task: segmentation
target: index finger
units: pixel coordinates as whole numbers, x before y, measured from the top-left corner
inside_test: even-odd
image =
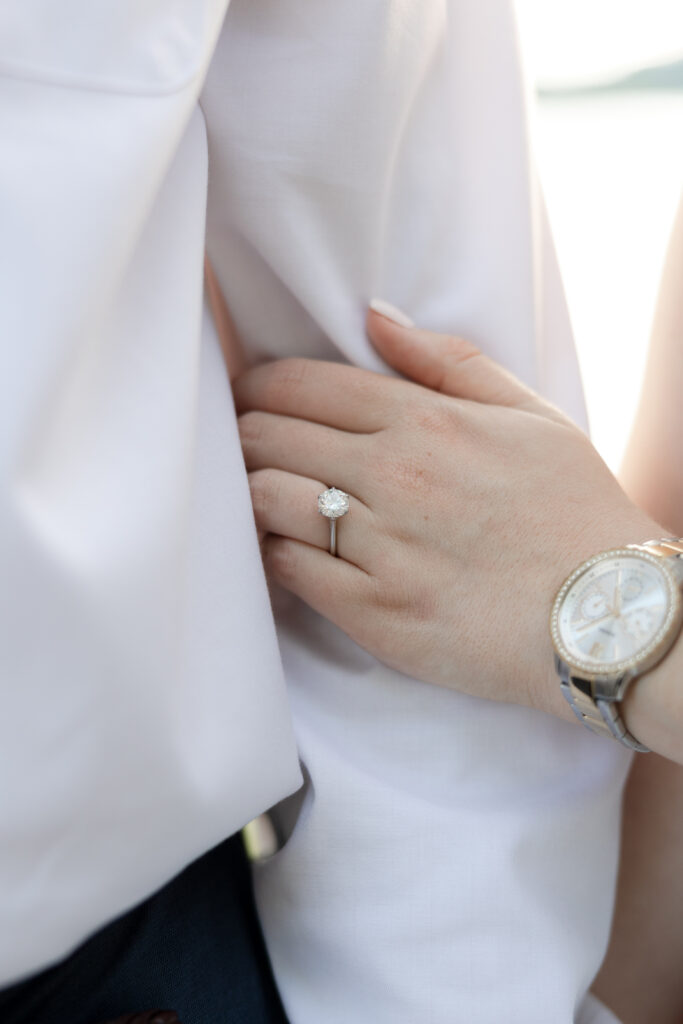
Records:
[[[370,371],[351,366],[320,360],[288,358],[254,367],[242,374],[234,381],[233,390],[238,413],[254,410],[258,410],[301,418],[350,432],[373,433],[385,428],[396,416],[398,407],[396,389],[406,387],[405,382]]]

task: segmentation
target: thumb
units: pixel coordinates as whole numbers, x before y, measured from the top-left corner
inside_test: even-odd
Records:
[[[399,310],[382,300],[372,299],[367,318],[367,329],[370,339],[379,353],[386,362],[405,376],[426,387],[444,394],[480,403],[514,407],[555,419],[565,419],[560,412],[519,381],[515,376],[485,355],[470,342],[454,335],[442,334],[418,328]]]

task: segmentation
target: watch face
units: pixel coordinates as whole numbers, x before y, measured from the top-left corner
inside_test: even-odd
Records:
[[[595,675],[607,675],[634,669],[644,670],[656,661],[668,647],[676,620],[680,618],[681,606],[680,593],[674,579],[656,556],[623,549],[598,556],[581,566],[566,582],[557,597],[551,620],[551,628],[556,649],[561,658],[573,668]]]

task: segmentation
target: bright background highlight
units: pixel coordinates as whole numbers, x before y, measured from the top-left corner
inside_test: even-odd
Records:
[[[538,159],[575,329],[594,441],[613,469],[618,467],[637,402],[647,342],[666,245],[677,204],[683,190],[683,89],[673,90],[625,91],[554,96],[543,93],[537,103],[535,133]],[[518,0],[523,42],[532,76],[541,86],[580,85],[603,81],[654,63],[683,58],[683,0]]]

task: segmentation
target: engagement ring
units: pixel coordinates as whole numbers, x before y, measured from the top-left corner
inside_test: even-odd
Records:
[[[345,492],[334,487],[330,487],[318,496],[318,511],[330,521],[330,554],[335,557],[337,553],[337,537],[336,520],[346,514],[349,510],[349,495]]]

